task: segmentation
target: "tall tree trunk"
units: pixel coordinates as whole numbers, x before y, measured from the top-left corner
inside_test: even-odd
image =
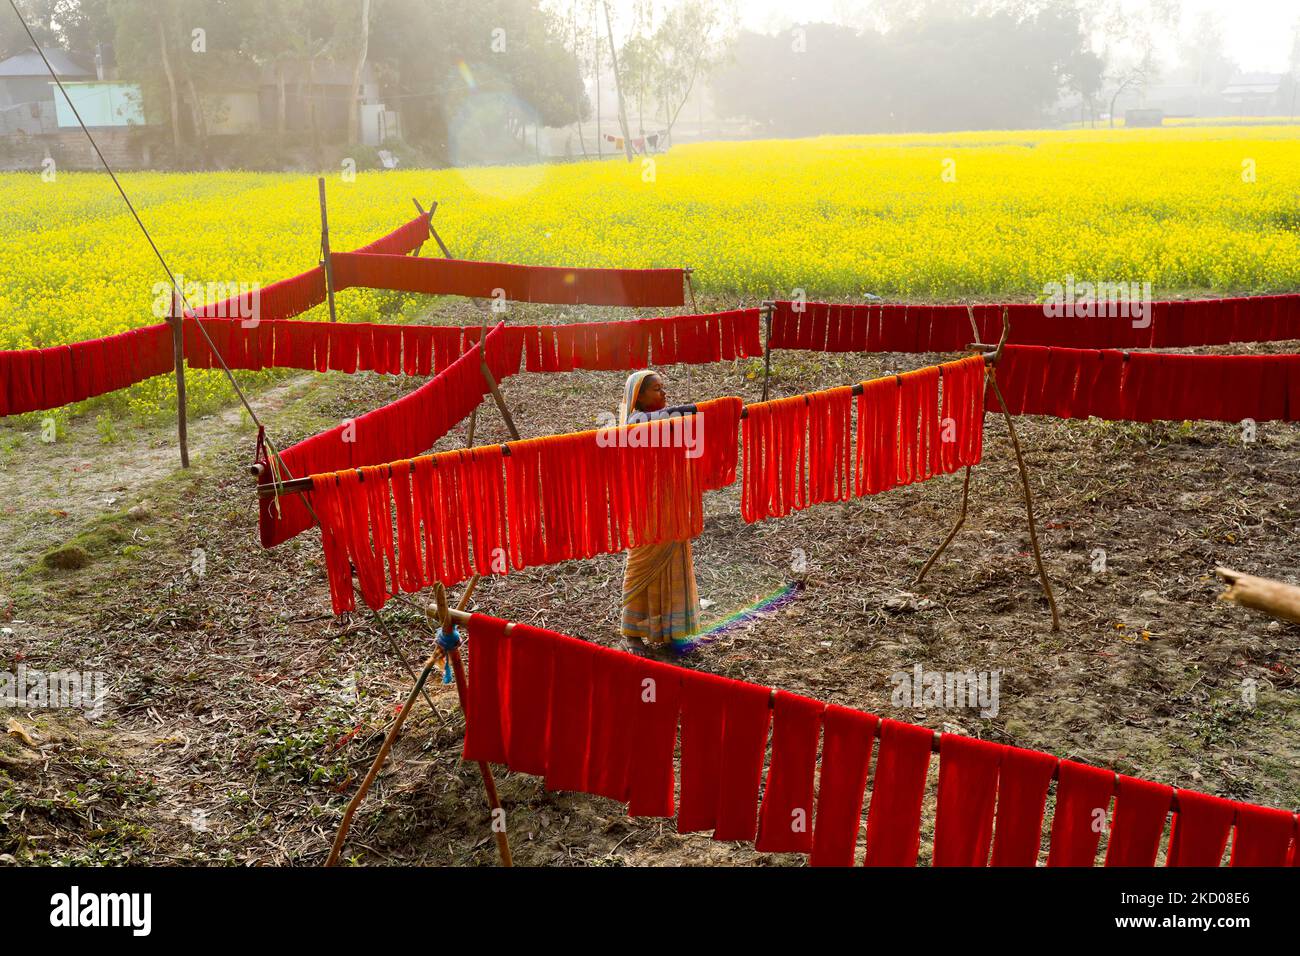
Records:
[[[282,140],[286,131],[286,89],[285,66],[283,60],[279,60],[276,65],[277,96],[276,111],[276,128],[277,134]]]
[[[191,103],[191,111],[196,131],[197,143],[203,163],[206,164],[208,133],[202,104],[190,72],[186,68],[185,75],[185,83]]]
[[[597,152],[598,159],[603,159],[603,142],[601,96],[601,66],[599,52],[599,38],[593,23],[593,59],[595,78],[596,106],[596,130]]]
[[[703,54],[702,53],[696,57],[692,68],[691,77],[681,101],[668,117],[666,134],[670,136],[680,114],[690,97],[698,77]]]
[[[363,72],[368,52],[369,21],[371,4],[370,0],[361,0],[361,39],[357,58],[354,66],[349,100],[348,131],[348,144],[359,142],[359,122],[360,90]]]
[[[308,118],[312,139],[315,167],[320,171],[323,166],[319,121],[318,104],[315,81],[316,55],[314,54],[309,58],[307,88]]]
[[[583,88],[581,61],[579,52],[577,16],[577,0],[574,0],[572,9],[574,52],[575,60],[578,67],[578,73],[575,88],[575,115],[580,143],[584,158],[588,157],[582,130],[582,122],[581,107]]]
[[[602,0],[604,10],[611,53],[612,66],[615,80],[620,128],[623,135],[624,146],[627,162],[632,162],[633,157],[631,140],[625,105],[622,93],[616,52],[607,0]]]
[[[168,53],[166,32],[161,17],[157,22],[162,66],[169,90],[170,115],[172,130],[173,147],[175,154],[174,160],[179,162],[182,145],[179,98],[175,75],[172,70]]]

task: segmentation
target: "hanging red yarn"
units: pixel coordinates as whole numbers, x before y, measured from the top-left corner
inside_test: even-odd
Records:
[[[1229,800],[1193,791],[1179,790],[1177,794],[1178,810],[1171,821],[1167,863],[1171,867],[1219,867],[1233,824],[1237,805]]]
[[[1173,791],[1169,786],[1120,775],[1113,819],[1105,860],[1106,867],[1125,866],[1154,867]]]
[[[873,494],[980,462],[982,451],[984,363],[976,356],[960,361],[863,383],[857,405],[856,451],[852,451],[852,389],[844,388],[749,405],[742,430],[745,466],[742,490],[742,517],[748,522],[781,516],[815,503],[846,500],[853,495]]]
[[[685,303],[682,269],[619,269],[563,268],[440,258],[422,258],[382,252],[367,248],[354,253],[336,253],[331,257],[337,288],[360,287],[492,299],[501,291],[509,301],[544,303],[645,307],[679,307]]]
[[[772,756],[763,794],[756,848],[763,852],[811,852],[813,844],[814,787],[822,713],[827,709],[821,702],[778,690],[773,706]]]
[[[812,866],[852,866],[862,825],[862,811],[878,717],[836,705],[829,705],[823,715],[824,735],[814,832],[810,861]]]
[[[1300,420],[1300,355],[1216,356],[1105,351],[1007,345],[995,373],[1010,414],[1050,415],[1063,418],[1095,417],[1129,421],[1188,420],[1238,422],[1250,417],[1256,421]],[[990,412],[1001,409],[991,389],[986,402]]]
[[[715,839],[753,840],[756,834],[758,793],[771,711],[768,706],[770,689],[698,672],[683,672],[682,711],[681,801],[677,828],[679,833],[713,829]]]
[[[985,866],[988,862],[993,833],[994,812],[1001,760],[1007,748],[1000,744],[944,733],[940,739],[940,763],[933,854],[933,865],[938,866]]]
[[[1102,831],[1105,827],[1115,781],[1113,772],[1063,759],[1058,766],[1058,782],[1047,866],[1093,866]]]
[[[922,808],[934,732],[783,692],[735,680],[649,661],[550,631],[474,614],[467,627],[470,637],[464,758],[498,763],[545,778],[547,789],[591,793],[627,803],[629,815],[669,817],[674,811],[674,752],[681,713],[680,833],[711,829],[715,840],[753,840],[762,852],[810,852],[812,865],[852,865],[862,825],[861,813],[874,736],[881,740],[867,823],[867,865],[916,865]],[[943,733],[940,739],[939,790],[934,842],[935,865],[985,865],[992,839],[992,864],[1033,866],[1039,853],[1044,807],[1054,768],[1062,770],[1052,834],[1052,865],[1092,864],[1115,774],[1030,751]],[[1281,865],[1291,859],[1295,814],[1181,791],[1179,816],[1171,834],[1169,865],[1217,865],[1236,820],[1232,865]],[[1123,777],[1110,837],[1107,865],[1152,865],[1172,788]],[[758,793],[771,725],[769,770],[759,812]],[[818,723],[825,728],[818,769]],[[817,778],[816,817],[808,812]]]
[[[991,866],[1035,867],[1039,856],[1042,829],[1048,792],[1059,762],[1055,756],[1008,746],[1001,760],[998,787],[996,821]]]
[[[477,406],[489,389],[480,372],[480,350],[477,346],[458,357],[442,374],[395,402],[283,450],[282,459],[287,473],[280,478],[315,475],[413,457],[427,450]],[[286,495],[278,504],[271,498],[263,498],[258,516],[263,547],[273,547],[315,524],[303,504]],[[509,373],[509,356],[498,351],[502,325],[489,332],[487,347],[489,364],[495,364],[498,377]],[[261,484],[274,484],[268,464],[262,475]]]
[[[742,516],[747,523],[771,517],[781,517],[806,506],[807,432],[809,398],[801,395],[748,406],[743,425],[744,481],[742,488]]]
[[[921,809],[934,734],[928,729],[886,719],[881,721],[880,746],[868,815],[865,866],[915,866],[919,852]]]
[[[702,492],[734,482],[739,398],[725,398],[702,403],[693,415],[676,415],[616,429],[584,432],[447,452],[392,464],[361,470],[367,479],[356,484],[351,469],[333,474],[314,473],[314,483],[339,504],[320,512],[330,534],[346,547],[358,547],[362,539],[357,522],[364,514],[381,558],[388,559],[387,592],[373,583],[362,590],[367,604],[377,608],[390,592],[416,590],[440,582],[449,586],[475,574],[486,575],[698,536],[703,524]],[[405,447],[424,439],[424,432],[398,432],[407,419],[383,409],[355,422],[354,465],[378,453],[373,445]],[[318,437],[322,452],[316,456],[313,443],[295,447],[287,462],[307,453],[316,460],[329,459],[343,436],[337,432]],[[348,606],[351,599],[343,577],[331,573],[330,582],[337,606]],[[356,570],[375,576],[374,560],[363,552]],[[365,495],[368,512],[346,499]],[[389,506],[389,488],[398,499],[395,511]]]
[[[848,500],[852,495],[851,421],[853,396],[851,386],[811,394],[809,398],[808,417],[808,504]]]
[[[1240,342],[1286,341],[1300,338],[1300,294],[1163,302],[1121,302],[1116,310],[1099,301],[1093,309],[1080,302],[1063,314],[1053,314],[1051,303],[982,304],[973,307],[980,342],[998,342],[1002,329],[1001,314],[1006,310],[1010,323],[1010,343],[1020,346],[1043,346],[1090,349],[1177,348]],[[770,345],[776,348],[839,352],[933,352],[960,351],[972,338],[966,306],[883,303],[855,305],[778,301],[774,307]]]
[[[1295,814],[1287,811],[1238,803],[1236,807],[1236,823],[1233,839],[1230,866],[1284,866],[1288,864],[1289,851],[1296,833],[1297,819]]]

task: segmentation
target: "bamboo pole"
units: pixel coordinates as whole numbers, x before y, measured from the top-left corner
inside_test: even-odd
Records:
[[[179,293],[173,289],[171,314],[169,320],[172,332],[175,376],[177,395],[177,417],[178,439],[182,468],[187,470],[190,466],[188,446],[187,401],[184,348],[184,302]]]
[[[500,389],[494,377],[488,367],[485,358],[481,364],[481,371],[489,387],[490,392],[498,409],[504,420],[511,440],[516,441],[520,440],[520,436],[515,424],[511,413]]]
[[[927,560],[914,580],[913,585],[920,585],[933,565],[951,543],[964,524],[968,513],[971,467],[967,465],[964,476],[960,512],[957,520],[949,534]],[[974,340],[966,346],[968,350],[985,353],[993,353],[995,362],[1000,354],[1009,330],[1009,318],[1004,327],[1002,340],[995,346],[979,342],[980,332],[974,316],[973,308],[967,303],[967,311]]]
[[[486,799],[490,812],[490,824],[496,843],[501,863],[504,867],[512,867],[512,857],[504,822],[505,818],[491,767],[486,761],[477,761],[484,786]],[[451,663],[459,703],[463,714],[465,713],[465,687],[466,683],[461,653],[461,643],[457,642],[447,653]],[[435,592],[439,614],[443,622],[442,629],[444,635],[451,635],[455,627],[455,621],[447,604],[445,588],[439,585]],[[467,602],[472,589],[467,590],[461,602]]]
[[[431,202],[430,209],[426,212],[422,205],[414,196],[412,200],[420,215],[425,217],[428,224],[430,235],[432,236],[433,230],[431,221],[438,204],[436,200]],[[423,247],[423,242],[413,251],[413,256],[419,257]]]
[[[960,512],[956,522],[946,538],[927,560],[914,580],[914,585],[921,584],[927,573],[953,540],[964,524],[967,516],[971,475],[972,468],[968,465],[965,469]]]
[[[384,763],[417,697],[423,693],[433,712],[438,713],[424,690],[424,686],[430,674],[442,661],[442,652],[440,648],[434,651],[427,660],[403,706],[388,733],[369,771],[345,811],[325,866],[330,867],[336,864],[356,809],[368,792]],[[467,621],[473,616],[464,610],[474,589],[472,581],[463,594],[459,608],[448,608],[444,621]]]
[[[321,221],[321,263],[324,269],[330,318],[331,323],[336,321],[336,309],[329,236],[329,231],[326,198],[326,189],[324,177],[318,177],[318,186]]]
[[[761,401],[768,401],[770,372],[772,315],[774,308],[774,303],[770,301],[764,301],[761,306],[763,311],[765,335],[764,372]]]

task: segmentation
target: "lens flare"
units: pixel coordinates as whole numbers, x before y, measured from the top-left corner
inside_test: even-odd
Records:
[[[751,605],[732,614],[707,630],[686,638],[673,638],[673,650],[681,656],[735,631],[745,625],[772,615],[793,602],[807,585],[802,581],[790,582]]]
[[[471,68],[467,62],[462,59],[457,61],[456,67],[467,88],[472,91],[477,89],[478,85],[476,81]]]

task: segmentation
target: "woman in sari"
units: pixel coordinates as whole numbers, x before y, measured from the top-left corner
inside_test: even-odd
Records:
[[[629,550],[626,564],[622,600],[621,631],[626,649],[636,654],[665,653],[671,650],[673,639],[682,640],[697,632],[699,625],[699,601],[690,539],[647,545]],[[643,421],[655,412],[670,413],[676,410],[667,408],[667,395],[662,377],[651,370],[639,370],[628,377],[619,416],[621,425]]]

